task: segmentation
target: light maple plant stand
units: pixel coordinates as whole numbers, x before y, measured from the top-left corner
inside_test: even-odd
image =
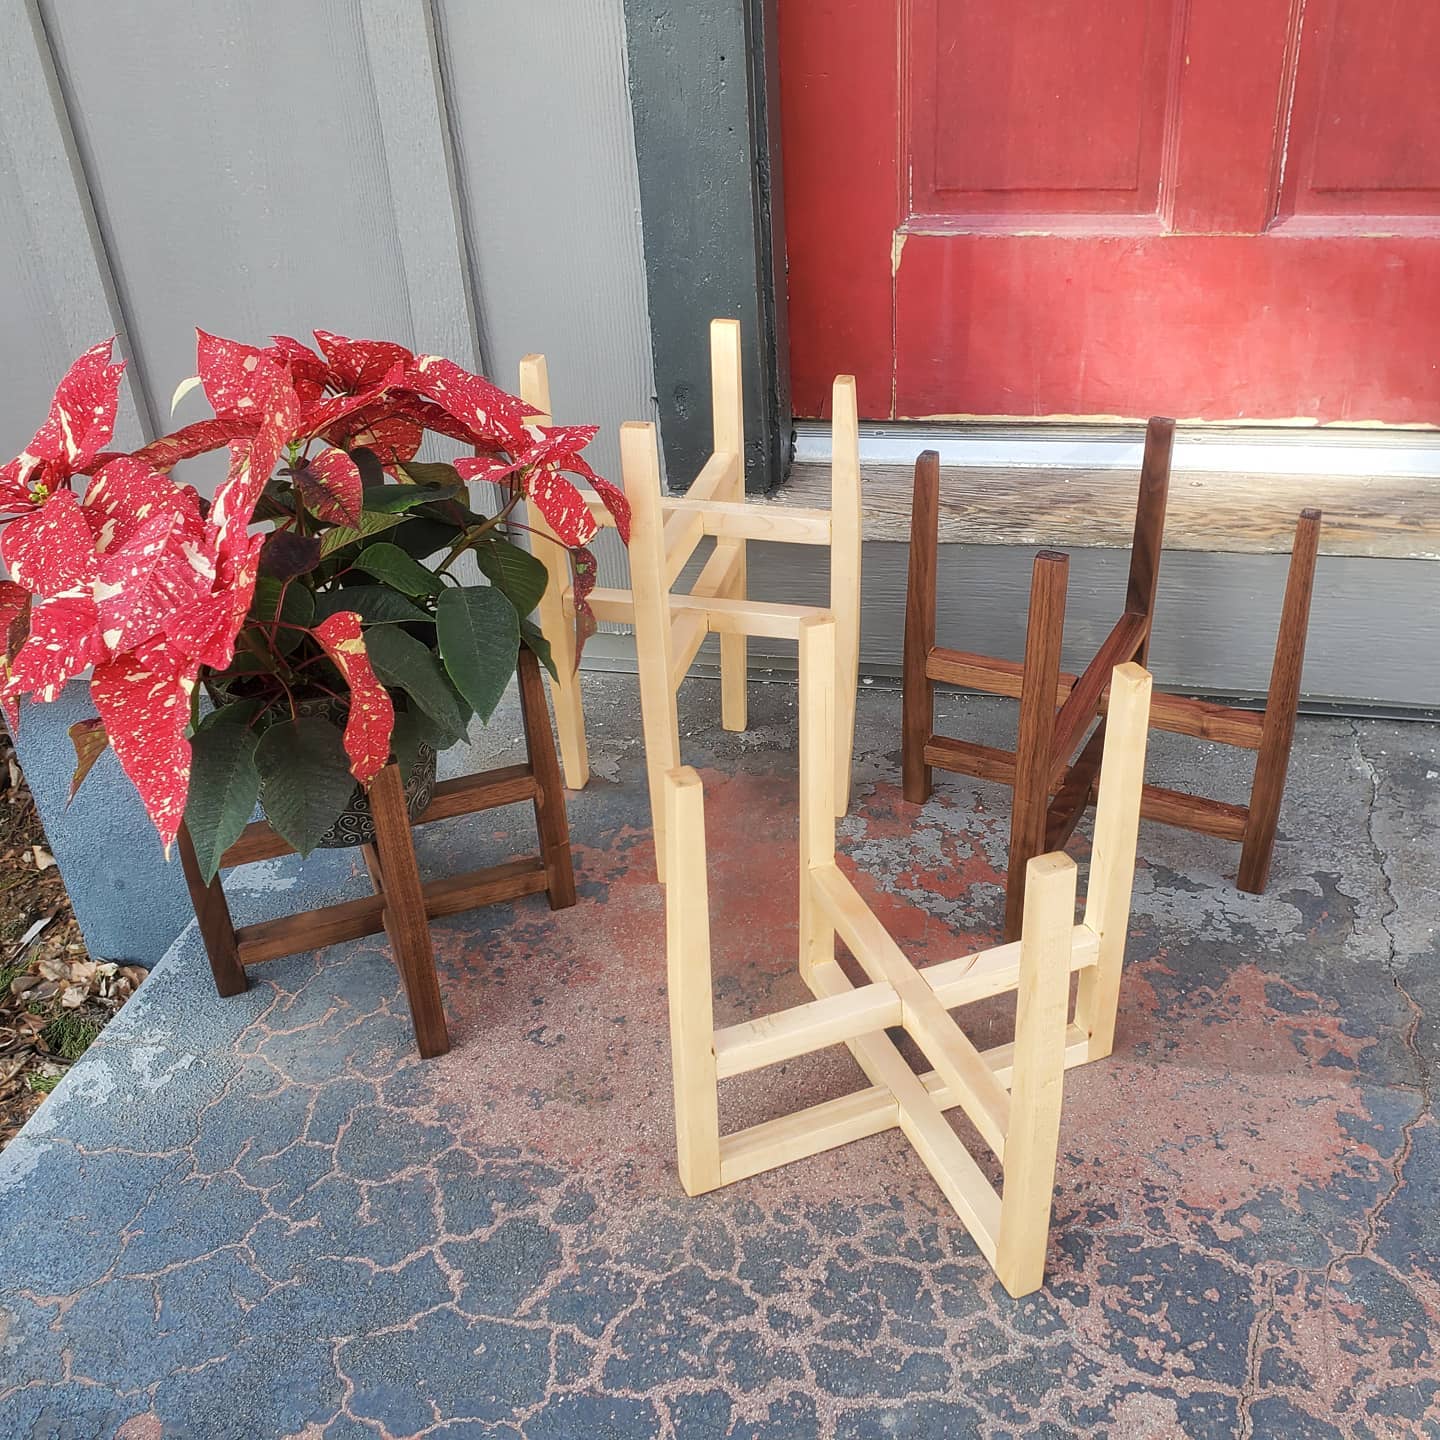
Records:
[[[1147,661],[1164,530],[1175,422],[1156,417],[1147,426],[1124,610],[1080,676],[1060,671],[1069,559],[1063,552],[1042,549],[1034,559],[1023,663],[942,647],[935,644],[940,474],[937,452],[925,451],[916,462],[904,639],[902,722],[903,794],[908,803],[921,804],[930,797],[933,767],[1011,785],[1013,795],[1004,938],[1019,935],[1030,858],[1064,845],[1095,796],[1095,782],[1105,739],[1109,676],[1116,663]],[[1141,803],[1143,817],[1241,843],[1238,888],[1259,894],[1268,878],[1295,726],[1321,523],[1320,511],[1305,508],[1297,521],[1268,692],[1263,712],[1157,692],[1150,707],[1150,726],[1258,752],[1249,802],[1239,805],[1164,787],[1144,785]],[[1011,752],[934,733],[934,683],[944,682],[1020,700],[1016,750]]]
[[[1041,1286],[1049,1227],[1064,1069],[1111,1053],[1128,921],[1147,729],[1150,676],[1133,662],[1114,671],[1084,922],[1075,924],[1076,866],[1061,853],[1032,858],[1020,941],[916,969],[835,862],[832,758],[835,626],[821,616],[800,621],[800,843],[799,970],[816,999],[761,1018],[717,1029],[713,1023],[709,911],[702,783],[692,769],[673,769],[664,778],[668,817],[667,960],[679,1174],[687,1193],[698,1194],[897,1126],[909,1140],[1008,1291],[1018,1297]],[[718,1081],[844,1042],[870,1082],[869,1087],[730,1134],[718,1132]],[[971,1002],[1012,991],[1017,995],[1014,1043],[979,1051],[948,1012]],[[943,1114],[959,1105],[1000,1164],[1004,1181],[999,1194]],[[934,1069],[917,1075],[884,1031],[902,1027]],[[837,935],[869,981],[854,985],[836,960]],[[1079,975],[1073,1020],[1069,1014],[1071,974]]]
[[[517,668],[527,762],[439,782],[428,808],[412,822],[409,818],[399,768],[392,760],[371,783],[369,793],[376,843],[362,847],[374,895],[236,928],[219,875],[206,886],[189,834],[182,825],[178,838],[182,865],[216,986],[221,996],[233,996],[248,989],[246,966],[384,931],[389,938],[408,1001],[419,1054],[429,1059],[450,1048],[429,930],[429,919],[544,891],[553,910],[574,905],[576,897],[563,792],[538,663],[531,651],[521,648]],[[449,877],[421,882],[410,828],[522,801],[533,803],[540,853]],[[263,820],[250,823],[221,859],[222,870],[294,853],[292,847]]]
[[[749,637],[794,638],[801,616],[828,613],[836,620],[835,802],[839,816],[848,810],[859,656],[861,511],[857,400],[853,377],[837,376],[833,388],[830,510],[770,506],[745,502],[740,330],[737,320],[715,319],[710,328],[714,451],[683,496],[663,496],[654,425],[637,423],[621,427],[623,483],[634,513],[629,551],[631,589],[597,588],[588,597],[597,620],[634,624],[642,694],[650,698],[645,710],[647,759],[659,865],[663,870],[661,776],[679,761],[675,693],[708,633],[720,636],[722,726],[733,732],[747,727],[747,644]],[[566,557],[558,546],[536,546],[550,576],[539,610],[541,629],[551,646],[558,677],[552,686],[566,784],[581,789],[589,777],[581,682],[575,666],[573,592]],[[831,600],[828,609],[767,603],[747,597],[746,545],[749,540],[829,547]],[[544,356],[528,356],[520,365],[520,395],[549,423],[550,395]],[[673,592],[682,571],[707,536],[715,545],[688,592]],[[583,492],[598,523],[613,526],[613,517],[592,493]],[[544,535],[546,522],[531,505],[528,524]]]

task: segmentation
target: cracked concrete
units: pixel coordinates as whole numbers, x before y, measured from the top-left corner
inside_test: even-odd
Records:
[[[0,1434],[37,1440],[395,1436],[864,1440],[930,1437],[1400,1437],[1440,1435],[1440,1130],[1435,1120],[1440,729],[1386,722],[1302,721],[1269,894],[1234,890],[1235,846],[1145,825],[1115,1056],[1068,1074],[1046,1290],[1019,1303],[1008,1299],[912,1154],[893,1132],[691,1201],[674,1179],[660,892],[655,885],[632,679],[590,680],[596,778],[570,805],[581,902],[555,915],[538,898],[440,921],[433,929],[456,1049],[436,1063],[414,1060],[405,1009],[383,944],[368,940],[259,967],[246,996],[219,1000],[192,935],[186,936],[0,1162],[8,1243],[0,1253]],[[682,692],[683,751],[707,782],[718,1023],[795,1002],[794,690],[754,687],[751,733],[721,733],[715,685],[691,680]],[[994,938],[1001,919],[1008,797],[994,786],[943,774],[923,811],[898,794],[898,696],[872,687],[860,693],[855,806],[840,827],[841,861],[911,954],[928,963]],[[721,1122],[731,1127],[862,1083],[842,1049],[725,1084]],[[235,875],[231,894],[243,919],[364,890],[354,855],[334,853]],[[529,844],[529,815],[518,809],[431,828],[420,844],[426,869],[460,868]],[[1151,778],[1242,799],[1249,757],[1177,737],[1154,737]],[[1004,744],[1014,715],[1004,703],[947,696],[940,704],[948,733]],[[1008,1039],[1007,1005],[990,1000],[963,1017],[977,1044]],[[509,707],[481,740],[480,763],[502,763],[519,748]]]

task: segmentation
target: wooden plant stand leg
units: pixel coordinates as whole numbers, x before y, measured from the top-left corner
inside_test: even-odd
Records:
[[[692,1196],[718,1188],[721,1184],[717,1077],[714,1044],[713,1001],[703,788],[694,770],[674,769],[663,778],[667,816],[668,872],[671,878],[666,890],[667,972],[678,1167],[682,1186]]]
[[[647,773],[658,878],[664,883],[666,862],[664,776],[680,765],[676,681],[672,675],[672,621],[665,575],[664,528],[661,514],[659,456],[655,426],[647,422],[628,422],[621,427],[621,460],[625,494],[631,506],[631,541],[629,552],[636,651]]]
[[[924,753],[934,727],[934,685],[926,666],[935,641],[937,590],[939,471],[939,452],[928,450],[919,455],[915,467],[905,615],[902,680],[902,770],[903,798],[910,804],[922,804],[930,798],[933,774]]]
[[[1098,792],[1084,924],[1097,939],[1097,962],[1080,973],[1074,1019],[1085,1040],[1085,1060],[1097,1060],[1109,1055],[1113,1046],[1125,944],[1128,932],[1152,693],[1152,676],[1136,664],[1118,666],[1112,679]]]
[[[1076,865],[1067,855],[1052,853],[1028,861],[1019,971],[1010,1118],[1004,1145],[1004,1183],[995,1264],[996,1273],[1010,1295],[1031,1293],[1043,1284],[1060,1124],[1076,893]]]
[[[1259,895],[1267,884],[1295,729],[1321,525],[1321,512],[1309,507],[1301,512],[1296,528],[1246,822],[1237,881],[1240,890]]]
[[[248,990],[248,980],[239,956],[237,937],[230,910],[218,874],[207,886],[203,880],[199,863],[187,828],[182,824],[177,836],[182,867],[217,990],[222,997],[233,997]]]
[[[517,673],[527,756],[538,787],[532,801],[546,879],[547,896],[552,911],[575,905],[576,894],[567,818],[561,786],[561,777],[549,721],[539,663],[530,649],[522,647],[518,656]]]
[[[589,778],[588,751],[573,621],[565,607],[565,596],[570,587],[569,556],[538,507],[532,503],[527,505],[527,522],[534,534],[530,546],[547,571],[547,585],[537,608],[540,630],[549,644],[556,674],[551,680],[557,733],[566,786],[576,790],[584,788]],[[520,397],[541,413],[538,423],[550,425],[552,417],[547,365],[544,355],[529,355],[520,360]]]
[[[1127,584],[1125,612],[1151,620],[1154,613],[1166,516],[1175,424],[1173,419],[1152,417],[1147,424]],[[1136,663],[1144,665],[1148,657],[1149,629],[1147,624],[1145,638],[1135,657]]]
[[[863,523],[856,384],[853,376],[838,376],[832,386],[832,419],[830,585],[830,610],[836,621],[835,711],[834,715],[835,813],[837,819],[847,815],[851,798],[860,641],[862,538]]]
[[[715,492],[717,501],[743,502],[745,491],[745,444],[740,323],[732,319],[715,319],[710,327],[713,437],[715,454],[733,453],[738,460],[727,482]],[[743,633],[725,633],[720,636],[723,728],[733,732],[744,731],[748,725],[748,640]],[[731,581],[725,592],[725,599],[744,600],[747,596],[747,565],[745,540],[736,540],[737,557],[731,567]]]
[[[372,782],[369,795],[376,833],[375,852],[379,873],[377,887],[383,898],[384,925],[408,999],[417,1046],[422,1057],[431,1058],[448,1052],[450,1045],[436,970],[425,900],[417,865],[403,785],[398,768],[392,761]]]
[[[1040,551],[1033,564],[1014,776],[1014,787],[1009,852],[1004,937],[1008,942],[1020,938],[1028,862],[1045,851],[1052,759],[1068,574],[1068,556],[1058,551]]]

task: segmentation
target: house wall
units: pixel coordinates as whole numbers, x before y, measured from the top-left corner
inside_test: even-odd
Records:
[[[618,425],[656,414],[622,0],[543,0],[517,7],[448,0],[210,0],[198,7],[143,0],[0,0],[0,268],[0,449],[15,454],[44,416],[55,381],[79,350],[114,332],[130,362],[116,444],[129,447],[169,428],[173,386],[194,370],[194,326],[249,340],[321,327],[444,353],[511,386],[523,353],[548,353],[557,419],[601,425],[592,453],[602,473],[618,475]],[[20,753],[91,948],[103,956],[154,959],[190,916],[177,866],[168,867],[128,785],[107,756],[68,812],[64,803],[70,760],[65,725],[90,712],[83,684],[50,707],[26,707]],[[623,551],[611,536],[599,546],[601,583],[624,584]],[[181,410],[176,423],[204,413],[198,397]]]

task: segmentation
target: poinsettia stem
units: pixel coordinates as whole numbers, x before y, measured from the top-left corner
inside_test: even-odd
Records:
[[[444,575],[464,551],[476,545],[488,533],[506,521],[522,497],[518,492],[511,497],[496,515],[488,518],[478,525],[465,530],[435,571],[436,575]]]

